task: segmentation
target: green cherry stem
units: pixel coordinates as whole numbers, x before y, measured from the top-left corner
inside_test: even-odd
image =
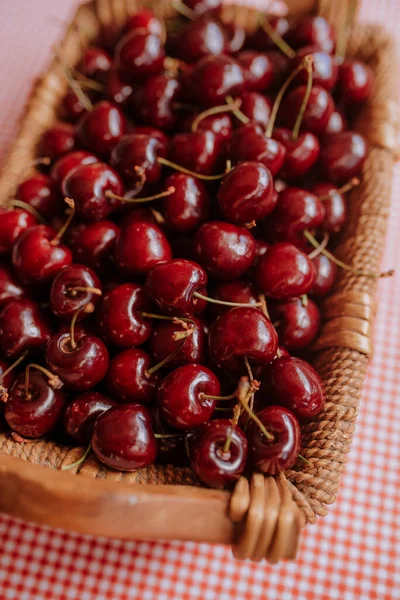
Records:
[[[89,445],[82,456],[77,460],[67,465],[63,465],[60,469],[64,471],[79,467],[85,462],[89,455],[91,451],[91,444],[89,444]]]
[[[276,45],[288,58],[293,59],[296,55],[295,51],[291,48],[283,38],[276,32],[268,21],[267,17],[263,16],[260,20],[260,24],[262,28],[265,32]]]
[[[109,190],[105,192],[105,196],[109,198],[115,199],[123,202],[130,203],[138,203],[136,204],[144,203],[152,201],[166,197],[172,195],[176,191],[174,186],[169,186],[166,190],[157,194],[151,195],[146,197],[138,198],[128,198],[115,194]]]

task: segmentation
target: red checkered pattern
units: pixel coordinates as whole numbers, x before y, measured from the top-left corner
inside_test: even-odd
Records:
[[[400,278],[396,277],[379,283],[379,300],[375,336],[375,354],[364,393],[357,429],[340,495],[327,518],[306,529],[297,562],[277,567],[235,562],[226,547],[189,543],[169,543],[127,542],[82,536],[30,525],[4,516],[0,518],[0,600],[154,600],[230,600],[234,599],[303,600],[400,600],[400,369]],[[63,24],[72,13],[74,0],[0,0],[0,146],[1,152],[15,133],[16,121],[33,80],[48,60],[50,46],[62,33]],[[364,0],[361,12],[361,19],[383,23],[399,39],[400,0]],[[395,173],[392,209],[384,262],[384,269],[397,265],[400,252],[400,207],[396,200],[400,195],[400,164]]]

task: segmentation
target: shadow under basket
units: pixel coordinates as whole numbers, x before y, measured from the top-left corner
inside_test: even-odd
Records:
[[[323,325],[315,347],[313,363],[323,379],[327,397],[325,408],[316,420],[303,427],[301,454],[307,459],[277,478],[254,474],[249,481],[242,477],[232,492],[201,488],[190,469],[154,465],[129,474],[109,470],[90,457],[76,474],[76,468],[62,473],[58,468],[73,462],[82,455],[84,449],[67,447],[43,440],[17,444],[8,433],[0,435],[0,511],[33,521],[79,532],[125,539],[173,539],[232,544],[235,557],[274,562],[295,557],[302,526],[327,514],[327,506],[335,501],[354,431],[358,405],[369,360],[372,354],[371,333],[376,280],[341,270],[333,293],[322,304]],[[371,145],[359,187],[351,192],[349,199],[349,217],[335,253],[361,270],[379,271],[388,216],[393,166],[396,156],[398,114],[394,44],[386,33],[376,26],[357,25],[348,29],[347,55],[367,61],[375,73],[374,94],[357,116],[354,128],[363,133]],[[6,161],[0,179],[0,198],[4,201],[13,196],[16,187],[35,155],[38,139],[56,118],[58,106],[68,86],[61,65],[55,60],[47,72],[36,84],[29,99],[19,132]],[[122,28],[129,14],[144,6],[150,6],[161,17],[173,16],[175,12],[169,1],[94,0],[79,8],[60,45],[60,55],[67,65],[75,65],[79,60],[82,47],[102,35],[113,36]],[[319,12],[340,28],[349,26],[349,14],[355,17],[354,1],[290,0],[289,13]],[[236,20],[248,28],[257,26],[257,13],[245,7],[231,6],[223,9],[223,19]]]

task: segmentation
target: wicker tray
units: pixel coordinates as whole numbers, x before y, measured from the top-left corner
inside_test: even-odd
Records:
[[[316,344],[314,364],[322,376],[327,393],[326,407],[317,420],[303,427],[302,452],[310,464],[300,462],[291,470],[277,478],[254,475],[249,483],[242,477],[232,494],[199,487],[190,470],[171,467],[152,466],[130,473],[113,472],[89,457],[76,478],[73,471],[59,472],[59,466],[74,462],[82,453],[82,449],[73,449],[45,441],[18,444],[7,434],[0,434],[0,510],[30,520],[80,532],[129,539],[171,539],[233,543],[236,557],[258,560],[266,556],[271,562],[295,556],[301,527],[327,514],[327,505],[334,502],[352,439],[363,382],[372,348],[370,341],[376,281],[341,270],[333,294],[322,304],[323,326]],[[373,97],[358,116],[355,126],[371,143],[360,186],[350,194],[349,218],[336,250],[336,254],[361,269],[379,271],[388,214],[397,139],[397,101],[394,45],[385,32],[374,26],[355,26],[350,35],[347,54],[365,60],[375,72],[376,81]],[[11,196],[35,153],[37,143],[43,132],[55,119],[59,102],[66,90],[67,84],[61,67],[55,60],[45,75],[36,83],[28,102],[19,133],[5,162],[0,180],[0,198],[4,201]],[[149,5],[162,16],[174,15],[170,1],[120,0],[94,0],[79,8],[63,40],[60,52],[66,64],[75,65],[80,58],[82,35],[86,44],[102,35],[114,37],[129,15],[140,6]],[[354,0],[323,0],[292,0],[288,2],[290,13],[318,11],[340,27],[347,27],[349,14],[354,15]],[[223,18],[238,20],[250,28],[257,23],[256,14],[247,8],[228,7]]]

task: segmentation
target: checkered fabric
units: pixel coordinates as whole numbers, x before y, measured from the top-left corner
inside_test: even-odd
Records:
[[[192,543],[128,542],[83,536],[31,525],[5,516],[0,516],[0,600],[134,600],[230,600],[234,599],[321,600],[400,600],[400,369],[400,276],[379,283],[379,300],[375,334],[375,355],[364,392],[357,429],[340,495],[329,516],[306,528],[297,563],[275,566],[234,562],[229,548]],[[0,152],[15,134],[17,119],[35,76],[41,71],[49,57],[50,47],[61,34],[64,24],[74,10],[74,0],[0,0]],[[383,23],[399,40],[400,0],[364,0],[360,19]],[[400,207],[397,200],[400,195],[400,164],[396,169],[391,216],[383,268],[398,266],[400,253]]]

